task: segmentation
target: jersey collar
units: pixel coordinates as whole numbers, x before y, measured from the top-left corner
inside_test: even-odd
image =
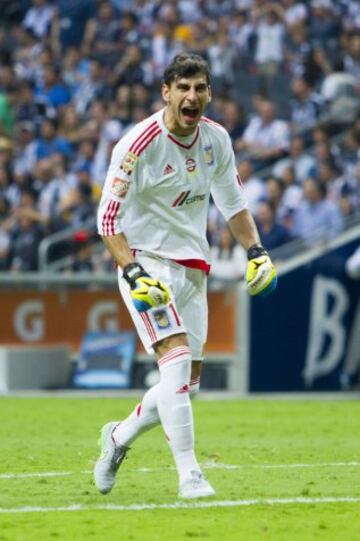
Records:
[[[167,137],[174,143],[183,149],[188,150],[192,148],[196,142],[200,133],[200,129],[198,125],[196,129],[195,133],[188,136],[180,137],[173,134],[169,132],[169,131],[166,127],[163,119],[164,117],[165,107],[159,113],[158,121],[162,130]]]

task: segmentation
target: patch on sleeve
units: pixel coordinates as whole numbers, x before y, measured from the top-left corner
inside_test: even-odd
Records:
[[[116,196],[121,198],[126,196],[130,184],[129,181],[116,177],[114,177],[111,187],[111,193]]]
[[[131,175],[136,163],[138,156],[134,154],[135,153],[128,151],[130,152],[127,152],[123,159],[121,163],[120,168],[125,173],[130,176]]]

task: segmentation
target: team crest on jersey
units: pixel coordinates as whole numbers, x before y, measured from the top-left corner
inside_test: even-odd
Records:
[[[135,154],[129,151],[124,157],[124,158],[120,166],[120,169],[126,173],[127,175],[131,175],[132,172],[134,168],[136,162],[138,158]]]
[[[204,147],[205,155],[205,160],[207,165],[210,166],[214,165],[215,159],[214,161],[214,156],[213,149],[212,145],[208,145]]]
[[[189,157],[188,157],[185,162],[185,166],[188,173],[193,174],[195,174],[197,165],[196,166],[196,162],[193,158]]]
[[[166,310],[162,309],[161,310],[157,310],[153,312],[153,315],[159,329],[165,329],[171,326],[171,324],[167,313]]]
[[[126,194],[129,188],[129,182],[120,178],[116,177],[114,177],[111,187],[111,193],[116,196],[119,197],[125,197]]]

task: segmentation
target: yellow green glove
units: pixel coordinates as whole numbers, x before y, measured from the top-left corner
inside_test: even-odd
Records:
[[[277,277],[276,270],[266,250],[260,245],[253,245],[248,251],[248,262],[246,274],[247,289],[248,293],[252,296],[258,295],[264,297],[272,293],[275,289],[277,285]]]
[[[166,304],[169,302],[170,296],[168,288],[164,283],[149,276],[140,264],[136,263],[130,263],[123,270],[123,276],[130,286],[130,293],[134,304],[137,310],[140,312],[146,311],[157,306]]]

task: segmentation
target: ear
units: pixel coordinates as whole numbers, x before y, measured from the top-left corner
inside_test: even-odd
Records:
[[[164,83],[161,88],[161,92],[163,100],[167,103],[169,103],[170,99],[170,90],[168,85]]]
[[[212,100],[212,91],[210,85],[209,88],[209,95],[208,102],[209,104]]]

